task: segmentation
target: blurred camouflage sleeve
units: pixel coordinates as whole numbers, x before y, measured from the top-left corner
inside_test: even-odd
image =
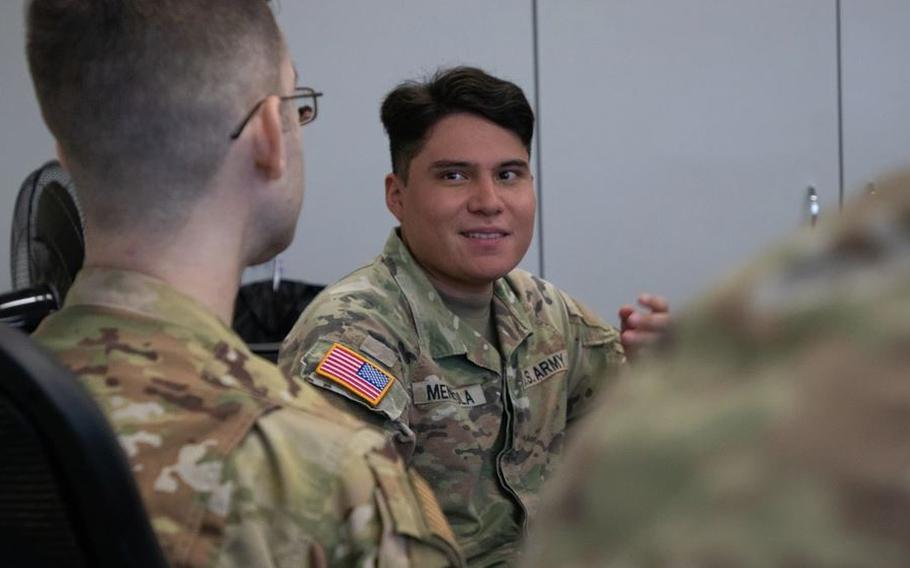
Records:
[[[884,191],[864,209],[845,209],[836,224],[822,225],[752,264],[696,304],[677,322],[672,349],[660,360],[646,362],[618,384],[576,434],[559,475],[545,496],[525,556],[527,566],[727,566],[736,567],[907,566],[910,558],[910,477],[910,387],[907,383],[910,291],[910,190],[893,203]]]
[[[579,432],[556,481],[545,498],[525,556],[528,567],[639,566],[907,566],[906,513],[908,486],[901,463],[909,463],[908,446],[886,422],[895,418],[894,409],[898,386],[906,376],[898,364],[888,369],[878,360],[857,358],[844,343],[829,351],[816,352],[797,368],[775,362],[747,379],[738,370],[716,362],[681,362],[636,376],[613,390],[607,404]],[[792,375],[810,369],[820,378],[799,386]],[[910,434],[902,418],[903,440]],[[737,356],[719,345],[726,357]],[[881,372],[873,376],[867,370],[878,367]]]
[[[259,421],[234,454],[226,469],[233,484],[233,499],[218,567],[263,567],[353,565],[402,566],[457,566],[461,563],[454,544],[454,538],[432,494],[422,481],[406,472],[401,459],[381,434],[371,429],[362,429],[352,437],[327,425],[323,428],[300,422],[291,410],[283,409],[271,413]]]

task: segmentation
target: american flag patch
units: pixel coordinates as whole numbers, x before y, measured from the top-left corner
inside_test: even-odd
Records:
[[[322,359],[316,369],[317,374],[324,376],[339,384],[356,395],[368,401],[371,406],[376,406],[383,398],[394,381],[394,377],[381,369],[378,365],[340,344],[334,343],[330,349]]]

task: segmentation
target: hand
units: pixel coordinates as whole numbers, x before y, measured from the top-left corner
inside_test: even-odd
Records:
[[[619,311],[621,326],[621,342],[628,359],[632,360],[645,348],[654,344],[661,340],[668,330],[670,323],[669,305],[666,299],[660,296],[649,294],[641,294],[638,298],[638,303],[641,307],[646,308],[649,312],[639,312],[634,306],[627,304],[621,307]]]

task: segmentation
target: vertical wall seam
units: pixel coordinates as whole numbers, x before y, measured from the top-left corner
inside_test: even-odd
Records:
[[[843,208],[845,196],[844,163],[844,124],[843,101],[843,47],[842,24],[842,4],[841,0],[836,0],[835,4],[836,12],[836,26],[837,102],[838,172],[838,181],[839,197],[838,201],[839,209]]]
[[[538,0],[531,0],[532,14],[533,73],[534,87],[534,102],[536,117],[536,129],[534,150],[536,154],[536,170],[535,174],[538,200],[537,215],[537,233],[539,272],[541,278],[545,278],[544,243],[544,225],[543,221],[544,213],[544,189],[542,171],[541,114],[540,63],[539,28],[538,9]]]

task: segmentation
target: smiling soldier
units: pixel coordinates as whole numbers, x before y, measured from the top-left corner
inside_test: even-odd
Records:
[[[519,87],[474,68],[461,67],[439,72],[426,83],[404,82],[389,94],[382,105],[382,120],[390,139],[393,172],[385,180],[386,204],[401,225],[389,237],[380,257],[327,289],[305,311],[283,346],[279,364],[290,373],[338,394],[334,402],[343,408],[358,407],[393,432],[401,453],[431,483],[470,563],[484,565],[512,562],[529,517],[535,512],[539,490],[559,460],[568,426],[584,412],[597,392],[610,383],[624,361],[623,343],[632,348],[652,341],[668,324],[667,304],[658,296],[640,299],[650,313],[638,313],[626,306],[622,313],[624,337],[552,285],[516,268],[532,240],[536,203],[529,157],[535,115]]]

